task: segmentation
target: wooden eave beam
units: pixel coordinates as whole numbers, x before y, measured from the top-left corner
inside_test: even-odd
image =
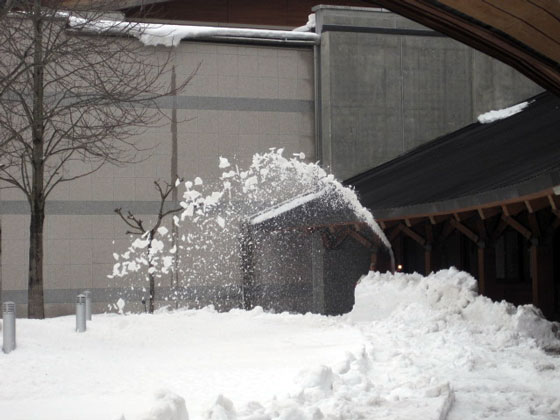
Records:
[[[481,208],[477,209],[478,214],[480,218],[480,219],[485,220],[493,217],[501,213],[502,213],[502,211],[501,207],[493,207],[489,208]]]
[[[524,200],[525,205],[529,213],[534,213],[539,211],[545,208],[550,207],[550,203],[548,199],[548,197],[540,197],[542,198]]]
[[[502,217],[502,220],[507,224],[518,232],[527,239],[531,239],[532,235],[531,231],[524,226],[519,222],[511,216],[506,216],[505,213]]]
[[[471,218],[475,215],[477,214],[477,212],[472,210],[468,210],[470,211],[457,212],[453,214],[456,220],[460,222],[462,222]]]
[[[508,226],[508,225],[505,220],[501,217],[498,222],[493,232],[492,233],[492,240],[495,241],[500,237]]]
[[[358,232],[357,232],[352,229],[348,229],[347,235],[351,237],[366,248],[370,249],[374,248],[374,244]]]
[[[388,236],[388,240],[391,242],[393,242],[397,237],[400,233],[404,225],[401,223],[402,224],[398,224],[391,232]]]
[[[507,216],[514,216],[527,209],[524,201],[520,201],[520,202],[511,203],[502,205],[502,210],[504,215]]]
[[[466,226],[462,223],[458,221],[455,219],[450,219],[450,224],[456,229],[463,234],[473,242],[476,244],[479,242],[479,237]]]
[[[556,196],[552,194],[549,194],[547,197],[548,201],[549,199],[550,206],[551,206],[553,210],[558,210],[560,207],[560,203],[558,203],[558,200]]]
[[[406,235],[415,241],[422,246],[426,246],[426,240],[423,238],[417,233],[410,228],[404,225],[402,225],[401,231]]]

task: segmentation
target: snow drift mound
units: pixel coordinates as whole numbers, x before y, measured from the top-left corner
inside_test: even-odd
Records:
[[[484,331],[493,334],[499,344],[506,345],[516,343],[520,337],[532,338],[538,346],[546,350],[560,351],[560,324],[547,321],[539,310],[532,305],[515,306],[504,301],[495,303],[489,298],[479,295],[477,291],[477,281],[468,273],[452,268],[433,273],[426,277],[416,273],[412,274],[396,273],[398,274],[371,272],[361,280],[356,289],[355,306],[348,316],[350,320],[357,322],[368,322],[396,318],[427,332],[433,332],[451,325],[466,323],[471,331],[476,332]]]

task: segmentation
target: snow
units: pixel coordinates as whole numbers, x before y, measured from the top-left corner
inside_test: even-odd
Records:
[[[218,166],[223,172],[219,180],[204,183],[199,176],[185,183],[185,191],[180,205],[184,210],[175,222],[178,235],[159,235],[157,247],[152,247],[151,259],[147,260],[141,243],[134,242],[115,264],[111,278],[120,283],[136,278],[148,278],[145,271],[151,269],[158,279],[171,270],[177,273],[178,286],[187,286],[202,279],[207,283],[239,288],[240,277],[232,274],[231,267],[239,267],[239,249],[241,228],[249,220],[256,224],[317,198],[326,213],[342,210],[354,212],[356,221],[365,222],[390,250],[389,242],[369,211],[360,204],[355,191],[343,185],[316,163],[304,162],[304,153],[296,153],[289,157],[283,157],[283,149],[271,148],[268,152],[255,154],[250,165],[242,170],[235,159],[219,158]],[[166,257],[175,257],[176,264],[165,265]],[[189,300],[192,296],[185,295],[186,287],[179,297]],[[176,245],[180,251],[170,252]],[[282,250],[278,248],[277,253],[281,256]]]
[[[255,225],[279,216],[280,215],[314,200],[318,198],[324,194],[326,190],[323,190],[318,192],[314,193],[305,194],[290,200],[279,205],[274,208],[270,209],[252,217],[250,223],[253,225]]]
[[[40,419],[178,420],[335,419],[417,419],[450,420],[488,419],[550,420],[560,418],[560,357],[543,350],[560,351],[558,325],[542,320],[534,307],[496,303],[476,293],[476,282],[470,275],[451,268],[424,277],[420,275],[369,273],[356,287],[356,305],[351,313],[340,317],[266,313],[260,308],[219,313],[210,307],[199,310],[160,311],[154,315],[138,314],[116,314],[96,315],[83,334],[73,332],[73,316],[39,320],[18,319],[18,348],[8,355],[0,353],[0,416],[1,420]]]
[[[313,14],[308,15],[308,20],[306,24],[297,28],[293,29],[293,31],[300,32],[313,32],[316,26],[316,17],[315,13],[311,13]]]
[[[221,169],[229,168],[230,164],[228,159],[221,156],[219,158],[219,163],[218,167]]]
[[[498,110],[492,110],[478,116],[478,122],[482,124],[490,123],[510,117],[524,110],[531,102],[523,102],[504,109]]]
[[[162,45],[170,47],[179,45],[180,41],[184,39],[192,39],[214,37],[253,38],[281,40],[304,41],[316,43],[320,42],[320,36],[314,33],[308,32],[275,30],[244,28],[237,28],[202,26],[146,23],[133,23],[107,19],[89,20],[74,16],[69,16],[69,27],[75,30],[93,33],[112,34],[125,34],[134,36],[146,45]]]

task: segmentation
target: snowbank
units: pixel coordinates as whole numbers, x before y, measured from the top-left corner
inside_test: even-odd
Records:
[[[73,316],[40,320],[18,319],[18,349],[7,355],[0,352],[0,418],[4,420],[75,420],[77,412],[80,420],[270,420],[371,419],[474,420],[482,418],[497,420],[558,420],[560,409],[560,357],[543,352],[541,347],[559,349],[556,325],[542,319],[533,307],[494,303],[476,293],[476,281],[468,274],[450,268],[426,277],[419,275],[369,273],[356,288],[356,305],[351,313],[340,317],[266,313],[260,308],[219,313],[210,307],[199,310],[158,311],[155,315],[96,315],[85,333],[75,334]]]
[[[477,294],[477,282],[470,274],[451,268],[424,277],[416,273],[410,274],[398,273],[394,275],[372,272],[361,280],[356,289],[356,302],[352,312],[348,316],[350,320],[359,322],[381,320],[391,317],[402,317],[413,323],[421,330],[433,330],[444,323],[465,322],[473,329],[483,329],[492,334],[505,346],[517,341],[519,336],[530,338],[543,349],[560,351],[560,333],[559,324],[550,322],[543,318],[539,310],[532,305],[515,306],[504,301],[496,302]]]
[[[486,124],[503,119],[510,117],[524,110],[529,104],[529,102],[523,102],[507,108],[499,110],[492,110],[478,116],[478,122],[482,124]]]

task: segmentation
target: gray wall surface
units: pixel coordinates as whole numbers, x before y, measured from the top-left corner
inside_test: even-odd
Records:
[[[317,115],[321,141],[317,155],[339,178],[346,179],[387,161],[425,142],[474,122],[480,113],[509,106],[539,93],[542,89],[511,68],[460,43],[397,15],[373,9],[319,6],[315,9],[318,26],[317,31],[321,34],[320,57],[315,61],[319,87]]]
[[[187,76],[200,64],[200,70],[181,95],[162,104],[171,121],[150,129],[134,140],[143,147],[152,148],[152,153],[141,163],[124,167],[107,166],[90,176],[58,186],[47,204],[44,268],[46,315],[51,316],[73,313],[75,294],[85,289],[93,290],[95,311],[106,311],[125,290],[129,297],[125,310],[141,310],[143,279],[121,281],[108,279],[114,262],[113,253],[123,253],[132,242],[125,236],[126,226],[112,211],[118,206],[144,215],[155,214],[158,196],[152,182],[158,178],[169,180],[177,174],[188,180],[198,176],[208,183],[218,179],[218,156],[236,156],[241,165],[249,163],[254,153],[267,151],[271,147],[284,147],[287,155],[304,151],[309,161],[319,160],[340,178],[345,179],[395,157],[420,144],[470,123],[482,112],[507,106],[537,93],[541,89],[510,68],[469,48],[396,15],[378,10],[319,7],[317,11],[318,31],[322,34],[320,47],[287,47],[228,44],[209,42],[182,42],[176,49],[175,63],[178,79]],[[29,214],[26,198],[16,190],[0,190],[1,265],[0,276],[3,300],[16,300],[19,316],[26,316]],[[327,294],[313,300],[313,272],[330,271],[336,277],[337,265],[321,253],[300,255],[296,248],[286,247],[288,253],[293,252],[294,268],[269,270],[276,262],[261,258],[263,296],[275,309],[336,308],[336,299]],[[227,289],[219,275],[209,275],[192,282],[188,300],[191,305],[211,304],[216,294],[226,297],[225,309],[240,299],[239,290]],[[162,278],[156,291],[172,292],[173,277]],[[229,283],[241,274],[233,267],[224,267]],[[291,300],[286,291],[299,289],[298,300]],[[297,259],[315,260],[309,267]],[[176,119],[172,118],[171,108],[176,108]],[[362,269],[357,267],[356,280]],[[274,272],[286,274],[280,278]]]
[[[107,279],[114,263],[113,253],[123,253],[132,241],[125,236],[126,226],[113,212],[114,208],[121,207],[146,215],[156,213],[158,196],[152,182],[158,178],[170,181],[176,166],[178,175],[188,180],[200,176],[206,183],[216,181],[221,172],[218,168],[218,156],[235,157],[243,165],[249,163],[254,153],[266,152],[270,147],[285,148],[287,155],[304,152],[310,161],[315,161],[313,51],[310,47],[285,47],[224,44],[205,42],[183,42],[176,49],[175,63],[178,79],[189,75],[200,62],[200,69],[181,96],[162,105],[170,117],[174,101],[177,111],[177,153],[173,155],[173,123],[164,120],[162,126],[151,128],[134,140],[143,146],[154,148],[147,159],[137,164],[123,167],[106,166],[90,176],[59,186],[48,201],[45,234],[45,263],[44,268],[46,316],[54,316],[73,313],[75,295],[85,289],[92,289],[96,311],[107,311],[109,304],[114,304],[122,291],[131,297],[124,310],[140,310],[143,280],[127,281]],[[29,210],[24,196],[16,190],[0,190],[1,254],[1,272],[3,300],[16,300],[19,316],[26,316],[28,258]],[[204,305],[212,302],[213,294],[219,287],[215,280],[204,278],[192,286],[192,305]],[[160,289],[169,290],[172,278],[162,278]]]

